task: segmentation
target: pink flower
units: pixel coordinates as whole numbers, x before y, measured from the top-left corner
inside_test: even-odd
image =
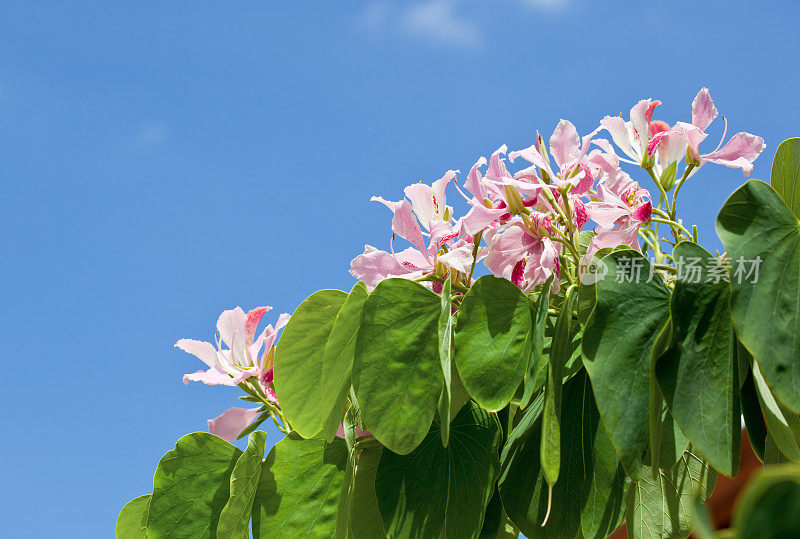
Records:
[[[235,386],[252,377],[256,377],[269,401],[278,407],[278,401],[272,388],[272,372],[275,344],[278,332],[289,322],[290,314],[281,314],[275,326],[267,325],[257,338],[256,330],[263,316],[272,307],[259,307],[246,313],[239,307],[224,311],[218,319],[216,346],[210,343],[191,339],[181,339],[174,346],[197,357],[210,368],[205,371],[201,370],[191,374],[184,375],[183,380],[186,385],[191,381],[199,381],[209,385]],[[258,414],[259,408],[253,409],[232,408],[215,419],[209,421],[210,432],[232,441]],[[233,438],[229,438],[235,430],[248,418],[250,419],[238,430]]]
[[[717,147],[713,152],[701,155],[699,151],[699,145],[708,136],[706,131],[718,114],[707,88],[702,88],[692,102],[692,123],[678,122],[676,126],[668,131],[662,131],[654,135],[648,146],[648,154],[653,155],[660,146],[675,145],[674,138],[682,139],[688,145],[687,160],[691,160],[695,165],[700,166],[705,162],[712,162],[733,168],[741,168],[745,176],[749,175],[753,168],[753,162],[766,147],[763,138],[744,132],[736,133],[723,147],[724,133]],[[727,120],[724,130],[727,131]]]
[[[550,152],[559,170],[559,174],[555,174],[545,153],[544,146],[541,136],[537,134],[537,143],[525,149],[509,153],[509,160],[513,163],[518,156],[534,165],[515,174],[515,178],[523,179],[527,178],[539,180],[537,172],[540,170],[546,172],[556,187],[561,188],[567,185],[572,185],[572,194],[584,194],[591,188],[593,181],[588,168],[584,166],[584,161],[592,139],[600,128],[581,138],[572,122],[561,119],[550,138]]]
[[[616,247],[620,245],[627,245],[640,252],[638,233],[639,226],[650,221],[652,213],[652,205],[649,192],[627,177],[610,184],[606,182],[598,184],[596,198],[586,204],[586,210],[589,217],[598,224],[593,237],[587,250],[587,256],[591,257],[595,252],[604,247]]]
[[[648,155],[647,148],[654,109],[662,102],[645,99],[638,102],[630,111],[630,119],[627,123],[621,116],[605,116],[600,123],[601,128],[607,130],[615,143],[625,155],[629,157],[632,164],[641,165],[644,158]]]
[[[553,290],[558,290],[560,274],[559,252],[562,244],[553,241],[549,238],[536,235],[528,228],[521,223],[516,223],[502,230],[490,229],[487,233],[487,253],[483,263],[495,276],[507,279],[527,292],[537,285],[546,281],[553,274],[557,275],[553,285]]]

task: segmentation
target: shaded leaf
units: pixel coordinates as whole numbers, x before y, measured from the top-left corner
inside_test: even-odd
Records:
[[[481,529],[486,508],[492,494],[499,469],[498,451],[502,433],[499,423],[493,415],[470,403],[463,407],[451,424],[449,445],[443,448],[438,426],[434,426],[420,445],[410,455],[399,455],[384,448],[375,481],[375,489],[384,526],[389,537],[438,537],[458,539],[477,537]]]
[[[725,203],[717,218],[716,228],[731,261],[731,311],[739,338],[759,364],[764,377],[775,396],[795,412],[800,412],[800,337],[800,223],[774,190],[764,182],[751,180],[735,191]],[[759,272],[755,279],[755,267]]]
[[[794,214],[796,218],[800,219],[800,138],[791,138],[782,142],[779,146],[772,164],[771,179],[771,186],[781,197],[788,207]]]
[[[673,417],[689,440],[714,468],[731,477],[737,474],[740,459],[741,427],[739,396],[738,365],[735,350],[735,341],[729,309],[730,288],[727,281],[713,277],[726,274],[725,268],[705,250],[693,243],[685,241],[675,246],[674,255],[680,266],[670,304],[672,327],[670,346],[658,360],[656,366],[657,379]]]
[[[653,346],[669,315],[669,292],[657,276],[649,281],[650,264],[641,254],[629,250],[611,252],[602,260],[609,272],[596,285],[597,302],[584,330],[582,345],[584,364],[591,379],[598,408],[606,428],[628,474],[633,478],[637,476],[643,454],[648,446],[649,437],[648,426],[650,391],[650,365]],[[640,273],[637,280],[636,267]]]

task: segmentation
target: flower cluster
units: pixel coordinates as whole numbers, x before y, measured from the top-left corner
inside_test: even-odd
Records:
[[[392,238],[389,252],[368,245],[351,263],[350,273],[371,289],[384,279],[395,277],[410,279],[429,285],[437,294],[447,278],[460,293],[470,288],[478,262],[493,274],[509,280],[527,293],[551,279],[554,293],[566,284],[575,283],[600,249],[627,246],[641,252],[651,248],[658,267],[676,272],[670,253],[665,252],[659,226],[668,226],[674,241],[697,238],[676,216],[676,197],[683,183],[707,162],[742,169],[747,176],[765,146],[763,138],[740,132],[708,154],[698,149],[718,113],[706,87],[693,100],[691,123],[678,122],[673,125],[653,118],[660,101],[642,99],[631,109],[629,118],[606,116],[595,130],[581,138],[574,124],[561,119],[547,143],[538,132],[533,146],[510,153],[504,144],[487,159],[481,156],[469,171],[462,186],[457,184],[457,170],[450,170],[430,185],[418,183],[405,187],[403,198],[396,202],[373,196],[392,212]],[[278,331],[289,321],[288,313],[280,316],[275,326],[268,325],[256,339],[256,329],[269,307],[260,307],[247,313],[238,308],[223,312],[218,321],[216,345],[184,338],[175,345],[206,363],[208,370],[185,375],[184,382],[199,381],[211,385],[238,386],[248,394],[244,399],[260,404],[255,408],[232,408],[209,422],[209,431],[231,441],[265,413],[272,416],[279,428],[288,429],[272,385],[272,368]],[[651,177],[659,196],[655,204],[649,192],[623,170],[622,164],[633,165]],[[452,182],[470,209],[461,217],[455,219],[453,206],[447,206],[447,190]],[[397,235],[411,245],[399,251],[393,246]],[[528,165],[512,173],[507,165],[525,161]],[[686,163],[681,177],[676,176],[679,163]],[[606,132],[610,141],[599,134]]]
[[[752,163],[765,148],[763,138],[740,132],[710,153],[700,154],[699,146],[718,113],[707,89],[703,87],[692,103],[692,123],[678,122],[673,126],[652,117],[660,101],[642,99],[630,111],[630,118],[606,116],[595,130],[581,138],[572,122],[560,120],[547,144],[539,133],[530,147],[509,153],[504,144],[487,159],[481,157],[470,170],[462,187],[455,186],[470,206],[466,214],[456,220],[452,206],[447,206],[446,190],[458,172],[451,170],[431,185],[414,184],[405,188],[405,199],[395,202],[373,197],[392,211],[392,238],[399,236],[412,245],[398,252],[391,241],[389,252],[368,245],[351,263],[351,274],[372,287],[388,277],[401,277],[430,283],[435,291],[448,276],[455,286],[470,287],[477,262],[481,262],[495,276],[506,278],[527,292],[554,276],[553,289],[579,278],[585,260],[604,247],[628,246],[642,252],[641,240],[660,258],[664,256],[658,231],[659,224],[669,225],[675,239],[692,236],[675,215],[675,199],[680,186],[707,161],[741,169],[746,176],[752,171]],[[658,203],[654,203],[649,192],[623,170],[621,164],[631,164],[649,173],[660,195]],[[588,244],[580,241],[579,234],[591,222],[595,223]],[[515,163],[520,157],[528,166],[512,173],[505,162]],[[684,175],[675,182],[678,162],[685,161]],[[667,193],[674,188],[673,201],[670,206]],[[610,135],[611,141],[599,135],[604,132]]]

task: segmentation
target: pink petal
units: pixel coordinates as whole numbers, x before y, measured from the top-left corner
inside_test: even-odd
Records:
[[[631,218],[640,223],[644,223],[648,222],[651,218],[652,214],[652,204],[650,200],[646,201],[635,208],[631,213]]]
[[[244,342],[246,333],[246,324],[247,316],[241,308],[237,306],[235,309],[224,311],[220,316],[217,323],[217,329],[223,342],[228,345],[229,349],[233,347],[234,339],[237,335],[241,342]]]
[[[392,223],[392,229],[395,233],[408,241],[420,251],[427,254],[425,243],[419,224],[413,212],[411,203],[404,199],[394,215]]]
[[[260,374],[259,367],[254,367],[241,372],[235,376],[231,379],[233,384],[233,385],[237,385],[246,380],[252,377],[256,377]]]
[[[581,141],[576,128],[571,122],[562,119],[556,127],[550,139],[550,151],[561,171],[564,172],[569,164],[575,161],[578,156],[580,149]]]
[[[213,368],[218,365],[217,350],[211,343],[190,339],[180,339],[174,346],[197,357],[207,365]]]
[[[408,186],[404,189],[404,193],[411,203],[413,211],[416,215],[423,227],[429,230],[431,224],[437,217],[437,209],[434,203],[435,198],[431,186],[421,183],[417,183]]]
[[[232,442],[236,440],[241,432],[259,416],[261,407],[250,409],[231,407],[219,416],[208,421],[209,432],[221,438]]]
[[[478,161],[473,165],[468,174],[467,179],[464,185],[467,190],[480,202],[482,202],[486,195],[481,182],[482,178],[479,168],[487,164],[485,157],[480,157]]]
[[[652,109],[656,104],[649,99],[645,99],[638,102],[630,111],[630,125],[632,129],[632,136],[635,146],[634,151],[640,156],[644,155],[649,135],[649,120],[648,116],[652,117]]]
[[[716,117],[718,113],[711,98],[708,88],[703,87],[698,93],[692,103],[692,124],[704,132]]]
[[[382,280],[392,275],[400,274],[404,269],[391,253],[379,250],[366,244],[363,254],[358,256],[351,261],[350,273],[357,279],[364,281],[369,288],[373,288]]]
[[[635,159],[637,157],[632,146],[628,129],[624,120],[618,116],[605,116],[600,123],[602,128],[606,129],[611,136],[615,144],[628,156]]]
[[[183,375],[183,383],[188,385],[189,381],[198,381],[208,385],[221,385],[232,386],[236,385],[230,375],[222,371],[213,368],[206,371],[198,371],[194,373]]]
[[[438,256],[438,261],[442,264],[449,268],[462,273],[468,274],[473,262],[473,247],[470,243],[454,249],[453,249],[448,252]]]
[[[511,177],[500,156],[507,154],[507,146],[504,144],[491,155],[488,168],[486,173],[486,177],[493,180],[499,180]]]
[[[759,156],[766,146],[763,138],[748,133],[740,132],[733,136],[724,147],[712,153],[702,156],[702,160],[724,165],[733,168],[742,168],[745,176],[749,175],[753,168],[752,162]]]
[[[247,337],[247,343],[253,343],[255,331],[264,314],[273,307],[267,306],[261,306],[248,312],[245,325],[245,330]]]
[[[462,220],[462,224],[467,233],[471,236],[484,229],[492,222],[508,211],[507,208],[497,209],[491,209],[481,205],[474,205]]]

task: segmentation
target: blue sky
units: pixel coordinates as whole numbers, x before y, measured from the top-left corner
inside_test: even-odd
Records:
[[[320,287],[350,289],[349,262],[368,243],[385,249],[390,235],[387,209],[368,201],[373,193],[397,200],[408,182],[437,180],[449,167],[463,170],[504,143],[515,149],[531,144],[537,128],[548,137],[560,117],[570,119],[585,134],[605,115],[625,112],[641,97],[662,99],[658,118],[688,121],[691,100],[701,86],[708,85],[719,109],[729,120],[729,132],[746,131],[763,136],[768,145],[752,176],[765,179],[778,142],[800,133],[797,1],[742,1],[436,0],[349,2],[297,2],[3,2],[0,13],[0,154],[2,247],[0,320],[4,333],[6,374],[2,389],[2,460],[4,528],[8,537],[108,537],[124,502],[151,489],[156,462],[181,435],[206,428],[205,420],[236,404],[236,390],[181,384],[181,374],[199,369],[200,362],[171,346],[180,337],[211,339],[218,314],[225,308],[273,305],[277,313],[291,310]],[[713,221],[727,194],[744,181],[740,171],[708,166],[682,190],[683,218],[701,226],[701,240],[716,249]]]

